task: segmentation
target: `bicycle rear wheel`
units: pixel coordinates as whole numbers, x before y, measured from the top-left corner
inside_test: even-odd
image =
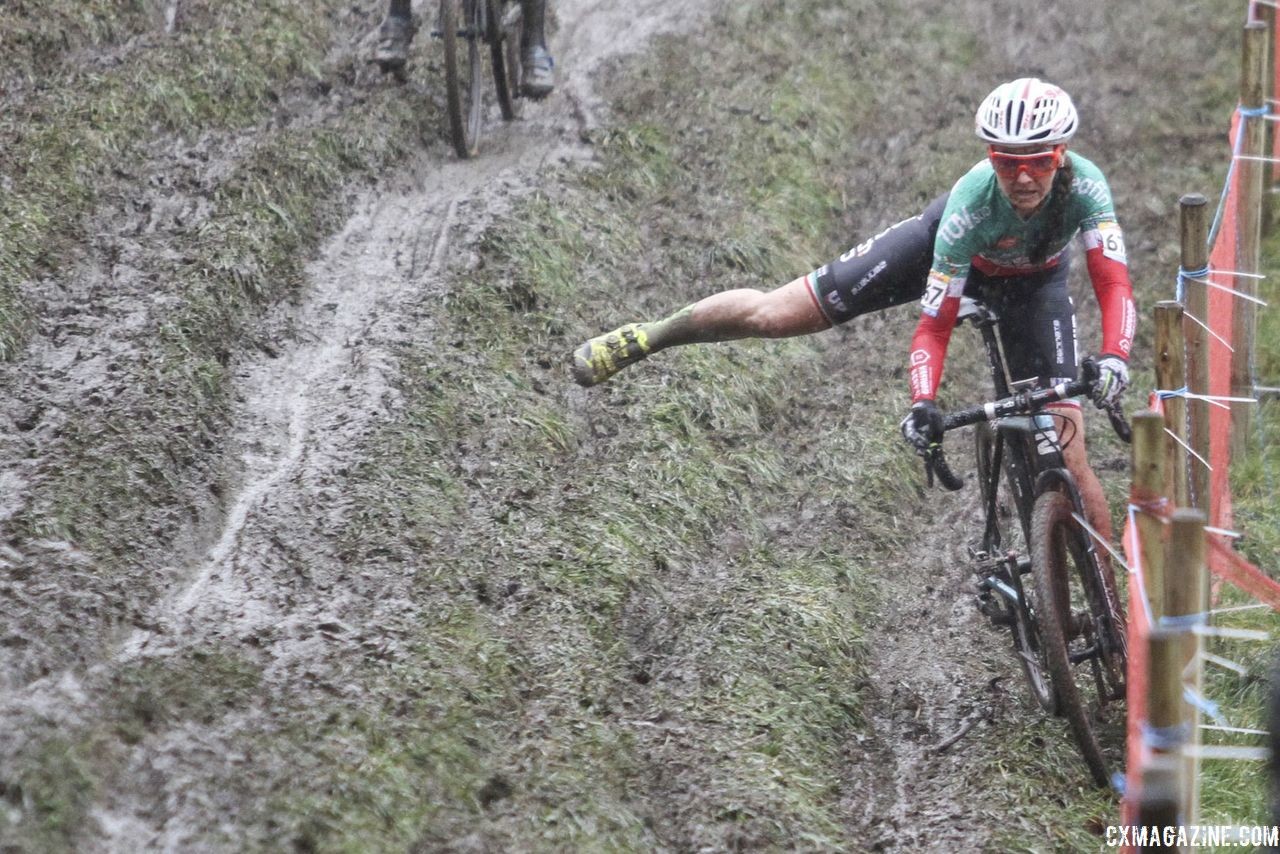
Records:
[[[444,46],[447,108],[454,148],[460,158],[467,159],[477,154],[481,126],[483,69],[480,48],[487,8],[486,0],[441,0],[440,13],[440,26]]]
[[[1115,591],[1108,587],[1086,532],[1075,519],[1073,502],[1064,493],[1050,490],[1036,500],[1032,524],[1034,577],[1040,605],[1038,625],[1046,654],[1047,663],[1061,707],[1079,749],[1096,783],[1107,786],[1111,765],[1119,759],[1123,744],[1123,720],[1107,720],[1107,706],[1124,696],[1125,647]]]

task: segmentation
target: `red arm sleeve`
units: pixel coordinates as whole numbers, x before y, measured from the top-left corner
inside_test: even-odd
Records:
[[[1086,255],[1088,272],[1101,310],[1102,334],[1101,354],[1118,355],[1128,360],[1136,327],[1136,312],[1127,267],[1124,263],[1105,256],[1101,247],[1095,247],[1087,250]]]
[[[935,315],[923,312],[913,337],[910,359],[910,375],[912,403],[924,399],[934,399],[941,379],[943,365],[951,334],[954,328],[960,304],[960,296],[946,295]]]

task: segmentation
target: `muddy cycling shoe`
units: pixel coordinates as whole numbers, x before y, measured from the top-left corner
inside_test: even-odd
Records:
[[[383,73],[403,71],[407,62],[409,45],[415,34],[417,28],[412,19],[389,15],[380,26],[378,34],[378,42],[373,53],[373,61],[377,63]]]
[[[522,69],[521,92],[526,98],[541,99],[551,94],[555,87],[554,60],[545,47],[533,46],[522,50],[521,59]]]
[[[647,335],[639,324],[632,323],[623,326],[612,332],[590,339],[574,351],[571,369],[574,379],[580,386],[589,387],[607,380],[623,368],[643,359],[649,354],[650,348]]]

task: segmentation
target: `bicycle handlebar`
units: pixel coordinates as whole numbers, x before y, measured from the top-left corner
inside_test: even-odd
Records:
[[[1016,415],[1028,415],[1049,404],[1089,393],[1094,380],[1089,376],[1092,360],[1086,360],[1084,367],[1085,378],[1042,389],[1020,392],[1006,398],[943,414],[943,432],[978,423]],[[963,480],[956,475],[947,462],[940,441],[935,443],[924,453],[927,481],[930,487],[935,474],[943,487],[951,491],[959,490],[963,485]],[[1105,408],[1114,431],[1126,443],[1131,442],[1131,428],[1118,404]]]

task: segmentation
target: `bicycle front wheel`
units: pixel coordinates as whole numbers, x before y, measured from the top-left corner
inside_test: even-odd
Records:
[[[496,3],[490,6],[490,12],[493,17],[491,48],[491,66],[495,84],[498,102],[503,119],[508,121],[518,118],[520,110],[518,98],[521,71],[520,46],[523,24],[522,10],[518,2]]]
[[[480,43],[483,34],[487,3],[483,0],[441,0],[440,13],[440,25],[444,49],[447,109],[454,148],[460,158],[467,159],[477,154],[481,126],[483,70]]]
[[[1123,747],[1123,721],[1117,714],[1108,719],[1108,705],[1122,698],[1125,650],[1115,590],[1109,589],[1085,529],[1075,520],[1073,502],[1062,492],[1049,491],[1036,498],[1032,521],[1032,563],[1039,603],[1038,624],[1049,669],[1062,714],[1067,718],[1073,737],[1096,783],[1107,786],[1112,765],[1118,761]]]

